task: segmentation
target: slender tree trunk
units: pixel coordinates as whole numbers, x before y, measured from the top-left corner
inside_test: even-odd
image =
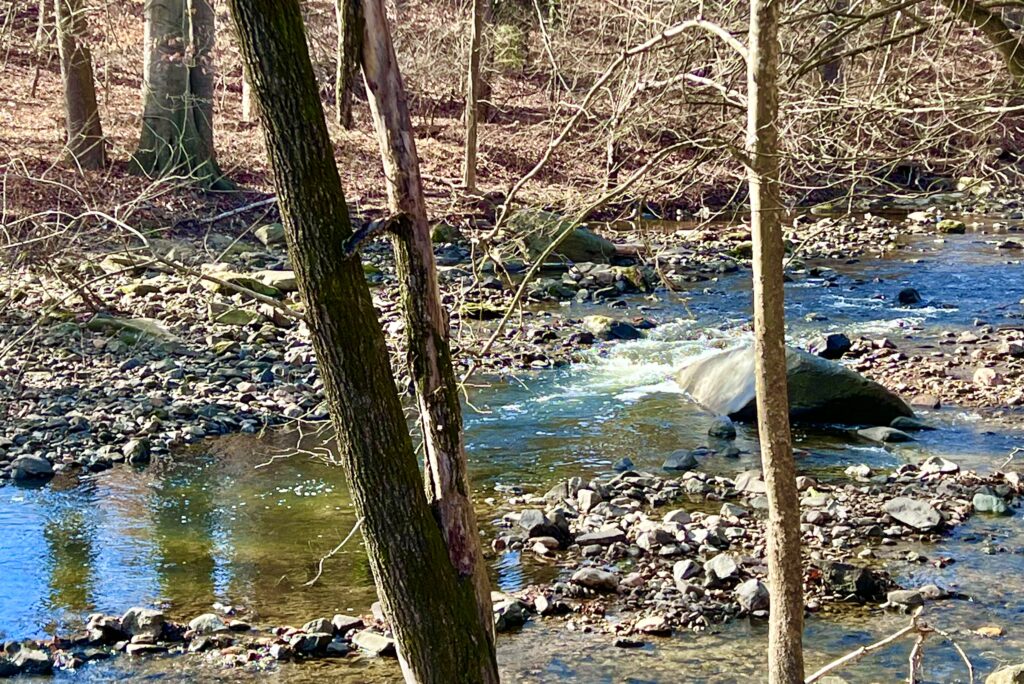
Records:
[[[464,663],[472,681],[493,682],[498,680],[494,651],[494,631],[489,586],[474,511],[471,504],[459,395],[448,344],[449,324],[441,302],[416,149],[402,78],[399,71],[382,0],[363,0],[363,42],[362,65],[369,104],[382,156],[390,210],[402,221],[394,240],[396,267],[401,285],[409,352],[409,365],[415,385],[424,445],[424,475],[426,492],[445,537],[450,559],[460,578],[460,591],[478,606],[478,622],[472,636],[481,646],[476,658]]]
[[[784,310],[782,212],[779,184],[778,100],[779,20],[783,0],[751,0],[750,7],[748,74],[748,119],[747,146],[753,245],[753,272],[756,390],[759,438],[769,506],[767,554],[771,600],[769,627],[768,673],[770,684],[800,684],[804,678],[802,650],[803,603],[799,505],[788,413]]]
[[[241,96],[241,117],[243,122],[249,123],[255,120],[256,116],[256,104],[254,95],[248,78],[243,68]]]
[[[298,0],[229,0],[250,80],[258,100],[290,254],[307,312],[308,323],[337,437],[339,452],[358,515],[363,519],[363,533],[378,593],[396,639],[406,681],[435,683],[496,681],[492,640],[480,624],[479,608],[460,566],[453,564],[437,509],[428,503],[389,364],[388,353],[358,257],[348,255],[343,245],[353,237],[306,43]],[[381,4],[373,2],[374,26],[379,28]],[[385,33],[386,56],[394,57]],[[434,302],[427,297],[419,304],[428,309]]]
[[[832,58],[820,66],[823,94],[830,96],[835,96],[842,84],[844,76],[842,59],[836,56],[846,48],[845,36],[838,39],[830,46],[826,56]],[[822,23],[822,30],[823,36],[828,37],[841,25],[840,17],[849,11],[849,0],[831,0],[828,4],[828,13]]]
[[[471,0],[471,14],[468,69],[466,87],[466,100],[464,114],[465,131],[464,142],[463,175],[463,187],[468,194],[476,191],[476,182],[478,139],[478,119],[480,115],[480,107],[478,99],[481,91],[481,62],[483,7],[484,0]]]
[[[84,169],[97,169],[106,166],[105,148],[97,101],[90,51],[85,41],[86,31],[86,20],[80,0],[56,0],[56,19],[62,80],[67,140],[64,153],[67,160]]]
[[[234,187],[222,174],[217,164],[213,142],[213,100],[214,78],[212,55],[214,40],[214,11],[210,0],[145,0],[145,52],[143,94],[143,120],[139,146],[133,157],[133,170],[152,177],[186,176],[205,186],[221,189]]]
[[[983,33],[1002,58],[1013,80],[1015,88],[1024,87],[1024,44],[1007,25],[996,11],[985,7],[974,0],[943,0],[949,9],[965,22]]]
[[[339,125],[348,130],[353,129],[352,103],[353,94],[361,58],[362,24],[360,0],[336,0],[337,40],[335,84],[335,100],[336,120]]]

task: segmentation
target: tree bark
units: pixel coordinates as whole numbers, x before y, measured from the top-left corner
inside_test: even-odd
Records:
[[[481,82],[482,16],[484,0],[471,0],[470,41],[466,88],[466,101],[464,113],[465,132],[464,141],[463,176],[463,188],[468,194],[476,191],[477,156],[478,148],[478,119],[481,113],[478,98],[481,91]]]
[[[474,681],[494,682],[498,680],[494,651],[494,631],[489,587],[469,485],[458,389],[448,344],[449,328],[446,313],[442,307],[415,143],[404,90],[382,0],[363,0],[362,65],[368,100],[383,161],[390,211],[401,219],[393,240],[408,340],[410,370],[415,383],[420,422],[424,441],[424,476],[426,492],[445,537],[451,563],[460,578],[460,591],[478,606],[479,618],[473,637],[482,647],[476,658],[464,664]]]
[[[143,93],[143,120],[139,146],[133,157],[133,171],[152,177],[186,176],[204,186],[220,189],[230,189],[234,186],[225,178],[217,165],[213,141],[213,103],[214,77],[212,55],[214,40],[214,11],[210,0],[145,0],[145,51]]]
[[[753,246],[753,276],[756,392],[759,437],[769,508],[767,535],[767,557],[771,598],[769,625],[768,674],[770,684],[800,684],[804,677],[802,649],[803,603],[799,505],[788,413],[785,338],[783,268],[784,250],[781,225],[782,208],[779,184],[778,91],[779,42],[778,31],[782,0],[752,0],[750,5],[747,148]]]
[[[85,41],[86,31],[86,20],[80,0],[56,0],[56,19],[61,70],[67,140],[64,151],[65,159],[83,169],[96,169],[104,167],[106,162],[105,147],[98,107],[90,51]]]
[[[405,677],[410,683],[489,682],[483,663],[494,664],[492,641],[480,626],[475,592],[466,590],[466,579],[451,560],[439,518],[428,502],[389,363],[388,353],[358,257],[350,256],[345,247],[352,233],[304,34],[298,0],[229,0],[250,81],[257,96],[290,255],[307,311],[308,323],[337,437],[339,454],[362,526],[370,564],[383,608],[394,632]],[[374,1],[374,12],[383,9]]]
[[[843,59],[837,56],[845,49],[846,43],[845,36],[837,37],[834,42],[829,48],[826,57],[831,58],[820,66],[823,93],[827,96],[836,96],[843,82],[844,77],[843,68]],[[841,16],[847,13],[849,9],[849,0],[831,0],[827,6],[828,13],[822,23],[822,35],[827,38],[841,26]]]
[[[255,98],[250,84],[248,78],[243,69],[241,95],[241,117],[243,122],[250,123],[256,119],[256,107]]]
[[[949,9],[966,23],[982,32],[1002,58],[1013,80],[1015,88],[1024,87],[1024,45],[1003,20],[997,12],[983,6],[974,0],[943,0]]]
[[[353,128],[352,104],[353,94],[360,63],[362,46],[362,28],[361,3],[357,0],[336,0],[337,40],[335,84],[335,100],[336,122],[348,131]]]

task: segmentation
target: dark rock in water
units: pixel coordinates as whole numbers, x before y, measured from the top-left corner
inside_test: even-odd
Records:
[[[922,298],[919,292],[913,288],[905,288],[898,293],[897,298],[899,304],[903,306],[909,306],[921,303],[922,302]]]
[[[913,438],[900,430],[890,427],[882,426],[862,429],[857,431],[857,435],[871,441],[886,443],[897,443],[913,441]]]
[[[23,455],[14,460],[12,466],[12,480],[23,482],[48,479],[53,476],[54,472],[52,465],[47,459],[40,456],[30,455]]]
[[[866,601],[874,601],[879,600],[884,596],[886,589],[886,584],[879,575],[869,569],[845,563],[836,562],[828,565],[823,569],[823,579],[826,586],[832,592],[857,598]]]
[[[641,648],[646,645],[644,641],[623,637],[616,637],[613,641],[613,647],[626,649]]]
[[[715,438],[727,440],[735,439],[737,435],[735,426],[732,420],[727,416],[718,416],[708,430],[708,435]]]
[[[813,354],[829,360],[836,360],[842,358],[846,353],[850,351],[852,344],[849,338],[845,334],[839,333],[833,333],[819,338],[810,344],[808,351]]]
[[[630,458],[626,457],[618,460],[613,464],[613,469],[617,472],[625,472],[634,469],[635,465],[633,461]]]
[[[680,450],[669,456],[664,462],[662,468],[668,471],[687,471],[697,468],[699,464],[692,452],[685,450]]]
[[[642,338],[642,333],[630,323],[602,315],[592,315],[584,318],[583,323],[587,330],[597,338],[603,340],[633,340]]]
[[[938,527],[943,522],[940,512],[926,502],[903,497],[897,497],[884,503],[884,510],[895,520],[907,526],[922,532],[930,531]]]
[[[292,637],[289,642],[293,649],[298,653],[310,654],[323,652],[334,637],[333,633],[323,632],[315,632],[307,634],[299,634]]]
[[[20,674],[44,675],[48,675],[52,673],[53,669],[53,663],[49,655],[44,651],[32,648],[23,647],[11,658],[11,662]]]
[[[528,608],[518,599],[510,597],[495,603],[493,607],[495,623],[495,631],[501,633],[513,630],[523,626],[527,622],[529,615]]]
[[[526,532],[528,538],[552,537],[564,544],[570,540],[568,523],[560,513],[556,515],[554,520],[550,519],[541,511],[537,509],[529,509],[522,512],[519,522],[520,527]]]
[[[846,424],[886,425],[899,416],[913,416],[912,410],[897,396],[885,388],[838,363],[787,347],[786,355],[789,390],[790,417],[795,421]],[[753,346],[748,345],[698,359],[680,372],[678,382],[682,389],[708,410],[740,420],[753,420],[756,416]]]

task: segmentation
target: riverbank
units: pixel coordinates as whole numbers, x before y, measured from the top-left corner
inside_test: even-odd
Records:
[[[0,334],[6,341],[0,376],[7,411],[0,439],[0,478],[39,479],[65,469],[100,470],[123,461],[140,464],[207,437],[286,424],[325,421],[320,384],[278,225],[267,224],[250,235],[208,232],[149,239],[151,251],[93,252],[73,268],[74,276],[22,267],[6,271]],[[740,278],[749,266],[749,232],[741,226],[644,223],[624,227],[594,225],[615,247],[612,263],[553,265],[528,285],[525,300],[484,355],[480,353],[516,293],[515,260],[503,263],[513,279],[477,270],[472,250],[476,232],[441,226],[437,252],[444,301],[449,308],[457,371],[474,368],[491,377],[556,368],[581,357],[595,344],[642,337],[679,315],[665,304],[686,300],[693,292]],[[855,367],[903,394],[934,394],[938,401],[994,410],[1024,402],[1016,382],[1020,369],[1020,333],[981,326],[975,346],[954,349],[958,370],[950,373],[948,360],[888,352],[890,344],[862,343]],[[933,209],[900,221],[876,216],[796,220],[786,236],[792,246],[789,274],[794,282],[834,281],[825,265],[901,252],[909,239],[968,230]],[[388,243],[375,242],[363,252],[364,264],[398,373],[398,387],[407,387],[401,353],[403,326],[397,306],[397,286]],[[988,207],[998,217],[1017,215],[1016,200],[994,201]],[[966,384],[946,381],[968,371],[968,365],[994,367]],[[989,218],[981,228],[991,231],[1016,230],[1014,220]],[[485,233],[488,225],[484,214],[475,231]]]

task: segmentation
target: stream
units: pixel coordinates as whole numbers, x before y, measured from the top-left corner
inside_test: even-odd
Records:
[[[319,583],[307,588],[321,558],[347,534],[356,520],[339,469],[299,453],[255,468],[295,443],[294,435],[278,433],[260,438],[239,435],[222,438],[145,469],[123,467],[80,478],[58,478],[45,487],[0,486],[0,641],[69,633],[92,612],[118,613],[134,605],[162,607],[171,618],[187,620],[219,603],[236,607],[254,624],[300,624],[315,617],[367,612],[374,598],[368,563],[357,539],[328,561]],[[584,362],[475,389],[465,410],[466,436],[483,530],[489,544],[508,486],[543,492],[562,478],[607,473],[616,459],[629,456],[639,468],[657,473],[668,452],[705,445],[710,416],[684,400],[671,374],[695,356],[750,337],[749,273],[694,285],[683,300],[627,298],[629,315],[645,314],[661,323],[643,340],[595,345]],[[1023,324],[1024,266],[996,246],[999,236],[975,234],[915,240],[890,258],[834,265],[820,277],[800,277],[786,287],[790,340],[797,345],[824,331],[892,338],[900,348],[933,346],[943,331],[970,329],[978,318],[995,326]],[[520,632],[499,637],[499,658],[506,681],[655,682],[741,682],[762,681],[767,625],[743,619],[706,633],[650,639],[637,651],[612,648],[611,637],[567,631],[563,622],[534,619]],[[1016,511],[1004,518],[976,516],[939,544],[916,548],[923,556],[955,559],[941,570],[927,563],[891,562],[885,567],[907,587],[933,582],[972,598],[928,604],[925,618],[955,636],[981,674],[1024,659],[1024,520]],[[939,430],[919,434],[918,441],[884,448],[831,432],[794,428],[795,446],[809,453],[797,463],[802,473],[829,479],[853,463],[886,468],[936,455],[982,472],[999,466],[1015,446],[1024,444],[1024,423],[986,421],[968,409],[948,407],[918,413]],[[283,664],[269,674],[213,669],[195,657],[133,659],[122,657],[55,677],[87,682],[142,677],[156,681],[392,681],[399,678],[396,663],[359,657],[303,664]],[[907,617],[857,608],[808,618],[806,638],[808,671],[905,626]],[[559,576],[557,566],[514,553],[489,554],[495,588],[511,590]],[[849,681],[896,680],[906,675],[909,640],[870,656],[840,674]],[[923,661],[927,682],[968,681],[957,652],[937,638],[928,641]],[[739,426],[740,459],[708,458],[701,467],[726,474],[757,467],[757,432],[750,426]],[[899,289],[911,286],[921,291],[925,305],[902,309],[893,303]],[[1006,636],[991,640],[971,633],[985,624],[1004,627]],[[565,315],[607,312],[606,306],[574,304]]]

